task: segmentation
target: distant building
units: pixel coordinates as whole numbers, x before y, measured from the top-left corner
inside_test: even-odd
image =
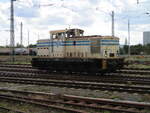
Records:
[[[150,44],[150,31],[145,31],[147,32],[143,32],[143,44],[145,45]]]

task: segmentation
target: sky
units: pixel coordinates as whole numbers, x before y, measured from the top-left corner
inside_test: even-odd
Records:
[[[49,31],[54,30],[70,28],[78,28],[84,30],[84,35],[111,35],[111,12],[114,11],[115,13],[115,36],[120,37],[120,44],[123,45],[128,37],[128,20],[130,20],[130,35],[131,39],[130,41],[131,45],[142,44],[143,42],[143,31],[150,31],[150,0],[139,0],[139,4],[137,4],[137,0],[18,0],[14,1],[15,35],[15,43],[20,43],[20,23],[23,22],[23,43],[25,46],[28,45],[28,31],[29,33],[29,44],[36,44],[37,39],[45,39],[49,38]],[[0,42],[0,46],[10,45],[10,32],[9,34],[10,26],[10,0],[0,0],[0,31],[1,35]]]

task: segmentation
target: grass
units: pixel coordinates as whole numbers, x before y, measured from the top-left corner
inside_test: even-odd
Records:
[[[22,111],[28,113],[61,113],[59,111],[54,109],[48,108],[47,108],[40,106],[35,105],[22,102],[18,102],[3,100],[0,101],[0,106],[4,107],[8,108],[7,107],[11,109]],[[1,113],[13,113],[15,112],[6,112],[6,109],[4,112],[4,110],[1,112],[1,109],[0,112]]]
[[[141,68],[150,69],[150,65],[137,64],[131,64],[126,67],[131,68]]]
[[[30,56],[18,55],[14,56],[14,60],[16,61],[12,62],[12,57],[8,55],[2,56],[1,54],[0,56],[0,62],[10,64],[31,64],[31,61],[33,57],[36,57],[34,56]]]
[[[150,56],[138,55],[139,56],[134,56],[126,57],[126,60],[129,61],[150,61]]]
[[[140,62],[145,61],[150,61],[150,56],[139,55],[137,56],[133,56],[127,57],[126,56],[125,61],[130,61],[128,62],[133,61],[142,61]],[[126,67],[133,68],[150,68],[150,65],[138,64],[131,64]]]

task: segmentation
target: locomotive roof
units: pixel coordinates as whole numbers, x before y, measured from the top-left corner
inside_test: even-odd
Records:
[[[74,30],[79,30],[80,32],[84,32],[84,30],[80,29],[63,29],[61,30],[56,30],[50,31],[50,35],[51,34],[63,33]]]

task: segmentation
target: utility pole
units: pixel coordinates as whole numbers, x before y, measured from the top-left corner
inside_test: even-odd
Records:
[[[29,43],[30,33],[28,29],[28,55],[30,55],[30,50]]]
[[[128,18],[128,56],[130,56],[130,20]]]
[[[21,21],[20,28],[20,45],[23,46],[23,42],[22,44],[23,38],[23,23]]]
[[[8,45],[8,39],[6,39],[6,48]]]
[[[111,15],[112,17],[112,37],[114,37],[114,11],[113,10]]]
[[[11,56],[11,60],[14,64],[15,58],[14,57],[15,53],[14,55],[15,51],[14,48],[15,44],[15,40],[14,29],[14,9],[13,2],[17,0],[11,0],[10,2],[11,2],[10,14],[11,13],[10,17],[11,15],[10,20],[11,20],[10,23],[10,44]]]

